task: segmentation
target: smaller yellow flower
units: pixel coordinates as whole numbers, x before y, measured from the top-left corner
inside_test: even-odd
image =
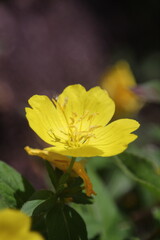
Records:
[[[126,61],[118,61],[115,65],[108,70],[104,75],[100,84],[103,88],[107,90],[110,96],[114,101],[116,106],[116,113],[114,113],[118,116],[125,116],[136,113],[141,109],[144,104],[139,96],[134,92],[134,88],[138,87],[137,86],[136,81],[129,65]]]
[[[39,233],[30,231],[31,225],[31,218],[26,215],[18,210],[9,209],[5,209],[0,211],[0,240],[44,240],[44,239]]]
[[[38,156],[52,163],[54,167],[56,167],[61,170],[65,172],[68,169],[71,159],[62,155],[57,154],[53,152],[48,151],[44,149],[44,150],[37,149],[33,149],[27,146],[25,149],[26,151],[29,155]],[[78,176],[82,178],[84,182],[84,185],[87,196],[90,196],[95,193],[92,187],[92,184],[86,172],[82,163],[83,162],[75,162],[72,169],[71,176]]]

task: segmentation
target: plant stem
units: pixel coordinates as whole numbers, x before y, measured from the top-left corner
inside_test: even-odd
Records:
[[[73,157],[72,158],[70,162],[69,166],[67,170],[62,176],[60,180],[60,185],[65,184],[67,181],[71,173],[74,163],[76,159],[77,158]]]
[[[70,164],[66,172],[66,173],[70,175],[72,169],[75,161],[76,159],[76,157],[72,157],[71,162],[70,160]]]

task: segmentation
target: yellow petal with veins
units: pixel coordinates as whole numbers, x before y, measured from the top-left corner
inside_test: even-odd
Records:
[[[51,162],[53,162],[54,159],[58,160],[62,160],[69,161],[71,160],[67,157],[54,152],[49,151],[47,148],[42,150],[38,149],[34,149],[29,147],[30,146],[27,146],[24,148],[28,154],[34,156],[38,156],[42,158]]]
[[[25,108],[26,112],[26,116],[28,120],[30,126],[42,139],[43,140],[48,143],[52,145],[54,145],[54,141],[59,141],[59,138],[63,135],[60,131],[66,131],[67,126],[64,117],[58,112],[53,103],[47,96],[34,95],[28,101],[31,107],[30,109],[29,107]]]
[[[122,152],[127,148],[129,143],[133,142],[137,137],[134,133],[133,135],[132,132],[136,130],[139,126],[139,124],[137,121],[130,119],[119,119],[109,124],[105,127],[102,129],[97,129],[96,132],[96,138],[92,140],[92,145],[98,146],[97,147],[104,153],[100,155],[103,156],[113,156],[118,154]]]
[[[82,86],[79,84],[75,84],[77,85],[71,85],[65,88],[65,90],[58,96],[57,101],[57,107],[61,105],[61,110],[63,110],[67,120],[68,124],[72,124],[74,122],[77,126],[77,128],[80,127],[81,131],[85,131],[92,127],[96,126],[94,125],[103,126],[105,125],[109,122],[113,115],[115,110],[115,106],[114,103],[110,97],[109,97],[107,92],[99,87],[95,87],[91,89],[88,91]]]

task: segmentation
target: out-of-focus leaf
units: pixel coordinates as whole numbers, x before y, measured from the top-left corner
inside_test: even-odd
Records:
[[[152,213],[155,219],[159,222],[160,222],[160,208],[159,207],[155,207],[152,211]]]
[[[106,157],[108,158],[104,157],[91,157],[93,158],[89,158],[84,162],[86,162],[88,166],[89,163],[89,167],[90,165],[93,169],[97,170],[102,169],[107,167],[111,167],[109,166],[112,165],[112,160],[111,162],[110,158]]]
[[[140,239],[136,237],[132,237],[127,239],[125,240],[140,240]]]
[[[97,195],[93,204],[88,206],[79,206],[73,205],[83,218],[85,220],[87,227],[89,238],[90,239],[94,239],[95,236],[100,235],[100,240],[107,240],[105,239],[114,240],[121,240],[125,239],[126,236],[128,236],[128,232],[130,229],[129,223],[126,222],[122,217],[115,204],[113,199],[112,199],[111,195],[108,191],[106,186],[103,184],[101,180],[95,172],[91,166],[90,168],[86,168],[88,169],[88,173],[90,177],[95,191],[96,191]]]
[[[108,188],[111,195],[114,199],[117,199],[125,194],[131,190],[135,184],[135,182],[127,177],[121,170],[117,168],[113,171],[111,177],[110,175],[110,179],[108,183]]]
[[[152,124],[151,126],[151,123],[148,130],[149,130],[150,137],[154,139],[155,140],[160,141],[160,126],[158,125]]]
[[[159,182],[160,176],[160,169],[155,167],[152,163],[152,162],[140,157],[133,154],[127,153],[125,152],[118,156],[114,157],[114,161],[127,176],[136,181],[151,189],[159,194],[160,194],[160,180]]]
[[[79,214],[72,208],[66,205],[58,204],[47,214],[46,220],[46,224],[48,233],[49,240],[57,239],[62,240],[87,240],[87,233],[85,224],[83,220]]]
[[[26,202],[32,194],[33,194],[34,190],[30,183],[19,173],[16,170],[9,166],[5,163],[1,161],[0,162],[0,208],[8,207],[15,208],[21,208],[21,207],[25,201]]]

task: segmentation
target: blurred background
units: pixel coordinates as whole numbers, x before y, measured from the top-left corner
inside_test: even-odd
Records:
[[[30,97],[35,94],[43,94],[53,97],[60,93],[67,85],[79,83],[84,85],[87,89],[99,84],[100,80],[108,67],[113,65],[119,60],[124,59],[129,63],[138,85],[142,85],[156,83],[156,87],[147,93],[148,101],[139,113],[138,118],[143,122],[145,127],[141,130],[142,135],[147,132],[148,139],[153,142],[149,146],[152,150],[159,147],[160,134],[156,136],[160,118],[160,107],[158,98],[154,99],[155,89],[160,87],[158,84],[160,77],[160,19],[159,15],[160,11],[160,2],[157,0],[147,1],[129,0],[131,1],[91,0],[45,0],[0,0],[0,131],[1,135],[0,152],[0,159],[12,165],[31,181],[33,185],[39,188],[45,185],[42,179],[41,166],[31,159],[24,150],[24,146],[28,145],[32,147],[42,147],[42,144],[29,127],[25,117],[24,107],[27,106],[27,102]],[[146,136],[140,137],[139,142],[148,144]],[[148,126],[154,127],[155,131],[148,136]]]

